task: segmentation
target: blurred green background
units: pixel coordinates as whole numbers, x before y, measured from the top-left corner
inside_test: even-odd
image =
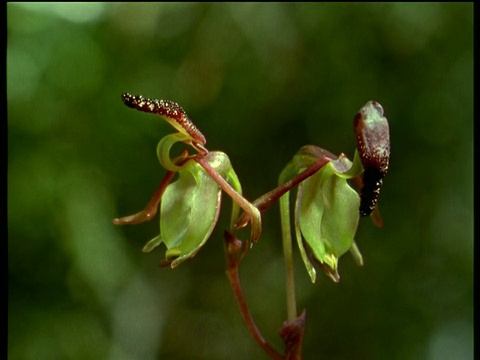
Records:
[[[379,202],[385,226],[378,230],[368,218],[361,221],[356,239],[364,256],[365,267],[357,267],[349,254],[340,259],[340,284],[335,284],[322,273],[312,285],[295,248],[298,309],[307,308],[304,359],[473,359],[473,3],[328,3],[57,3],[8,3],[7,10],[8,201],[8,359],[267,359],[245,328],[226,279],[222,234],[228,223],[231,201],[224,196],[225,208],[215,232],[195,258],[176,269],[158,268],[164,248],[145,255],[140,251],[144,243],[158,234],[158,220],[132,227],[115,227],[110,220],[142,210],[165,173],[155,156],[157,141],[174,130],[159,118],[126,108],[120,99],[123,91],[179,102],[208,139],[207,149],[227,152],[241,181],[246,198],[253,199],[274,187],[281,170],[302,145],[313,144],[354,157],[353,116],[371,98],[382,103],[391,128],[392,157]],[[286,317],[284,275],[278,204],[265,213],[263,237],[241,263],[240,273],[248,303],[265,337],[280,351],[283,347],[277,332]]]

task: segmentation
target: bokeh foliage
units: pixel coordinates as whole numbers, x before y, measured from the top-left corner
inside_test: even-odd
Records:
[[[110,219],[143,209],[164,174],[154,153],[159,139],[173,130],[158,118],[130,110],[120,102],[124,91],[179,102],[207,138],[207,148],[227,152],[242,183],[245,196],[252,200],[274,187],[280,171],[302,145],[313,144],[354,158],[353,116],[369,99],[380,101],[391,124],[392,157],[379,202],[385,226],[379,230],[368,220],[362,220],[356,238],[366,265],[359,269],[347,255],[339,261],[340,284],[334,284],[322,274],[312,286],[296,250],[296,275],[300,307],[307,309],[304,359],[473,359],[473,3],[84,3],[7,3],[8,188],[8,359],[266,359],[245,329],[225,276],[222,229],[228,226],[228,216],[221,215],[218,228],[197,257],[174,270],[157,268],[164,251],[141,254],[143,244],[158,233],[158,220],[137,227],[115,228]],[[286,316],[279,214],[277,205],[265,213],[263,237],[241,264],[240,273],[251,309],[267,339],[280,348],[277,332]],[[231,209],[226,196],[223,205]]]

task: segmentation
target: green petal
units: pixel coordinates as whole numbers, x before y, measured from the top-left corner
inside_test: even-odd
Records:
[[[300,213],[299,208],[301,203],[302,195],[302,185],[300,185],[298,189],[297,196],[297,200],[295,206],[295,231],[297,242],[301,256],[306,268],[312,282],[312,283],[316,283],[316,271],[308,256],[307,252],[304,246],[304,242],[300,226]],[[325,249],[323,248],[323,254]]]
[[[212,179],[198,163],[190,160],[179,172],[179,179],[168,186],[163,195],[160,212],[160,236],[167,248],[166,256],[167,260],[172,260],[171,267],[175,267],[187,259],[193,257],[200,249],[210,236],[217,222],[221,203],[221,190],[217,183]],[[227,176],[232,167],[226,154],[218,152],[210,152],[206,158],[210,165],[223,177]]]
[[[149,241],[143,248],[142,251],[146,253],[150,252],[155,248],[162,243],[162,239],[160,235],[157,236]]]
[[[348,184],[344,174],[348,172],[351,162],[343,160],[337,161],[335,165],[331,162],[317,173],[303,182],[302,187],[303,194],[299,209],[300,215],[300,227],[305,240],[312,250],[315,257],[322,263],[326,262],[332,266],[336,266],[337,262],[327,261],[332,259],[332,255],[337,259],[352,247],[359,219],[359,207],[360,199],[357,193]]]

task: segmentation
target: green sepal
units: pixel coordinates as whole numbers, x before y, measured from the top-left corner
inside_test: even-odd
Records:
[[[209,238],[217,222],[221,203],[221,189],[199,164],[194,161],[188,161],[178,170],[179,176],[178,180],[168,186],[163,195],[160,207],[160,234],[145,245],[144,251],[150,251],[162,242],[167,246],[166,257],[167,262],[171,262],[172,269],[195,255]],[[209,152],[205,159],[224,179],[232,175],[233,170],[226,154],[219,152]]]
[[[349,186],[346,175],[352,164],[346,157],[341,157],[329,163],[301,184],[302,197],[299,209],[299,223],[302,235],[312,250],[314,255],[321,263],[326,263],[335,271],[337,264],[337,259],[347,251],[352,245],[358,224],[360,199],[356,191]]]
[[[295,204],[295,232],[297,243],[301,256],[306,268],[312,282],[312,283],[316,283],[316,272],[315,268],[311,262],[307,252],[305,248],[303,239],[300,228],[300,220],[299,215],[300,213],[299,208],[301,204],[302,195],[303,193],[300,185],[297,194],[297,198]],[[318,250],[324,253],[325,251],[324,246],[321,250],[322,245],[320,242]]]

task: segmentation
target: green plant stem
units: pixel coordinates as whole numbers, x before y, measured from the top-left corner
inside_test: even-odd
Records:
[[[254,204],[265,210],[271,203],[273,199],[277,199],[280,195],[280,208],[281,218],[282,238],[286,275],[287,314],[287,318],[289,322],[293,322],[297,317],[297,312],[294,275],[294,266],[292,246],[290,219],[289,190],[307,178],[311,176],[331,160],[327,157],[322,157],[298,175],[283,184],[254,202]],[[286,168],[286,172],[290,171]]]
[[[294,321],[297,317],[294,273],[294,269],[292,245],[289,209],[289,192],[288,192],[280,198],[281,216],[282,239],[283,245],[284,257],[286,273],[286,283],[287,305],[287,318],[289,322]]]

